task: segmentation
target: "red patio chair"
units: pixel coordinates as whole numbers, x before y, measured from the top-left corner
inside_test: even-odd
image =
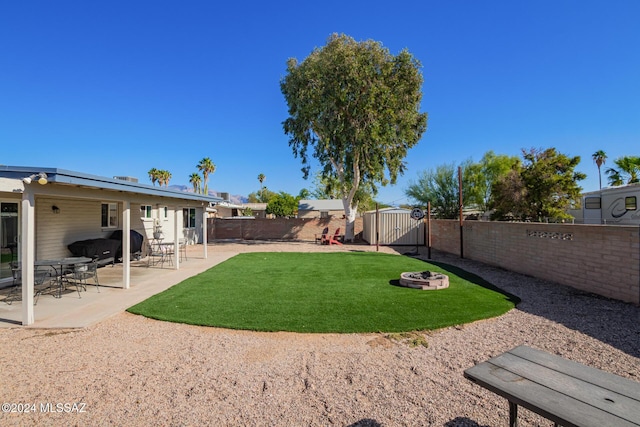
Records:
[[[340,235],[340,228],[337,228],[333,236],[330,236],[328,240],[328,244],[330,245],[334,244],[341,245],[343,244],[339,241]]]

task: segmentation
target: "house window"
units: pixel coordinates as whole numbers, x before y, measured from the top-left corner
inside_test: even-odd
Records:
[[[162,214],[162,218],[166,220],[167,218],[168,220],[168,208],[169,207],[165,206],[161,209]]]
[[[585,209],[600,209],[601,207],[601,198],[599,197],[586,197],[585,200]]]
[[[329,218],[329,212],[327,211],[320,211],[320,218]]]
[[[141,217],[144,218],[152,218],[152,206],[150,205],[141,205]]]
[[[101,224],[102,228],[116,228],[118,225],[118,215],[117,203],[102,203],[101,208]]]
[[[195,228],[196,226],[196,209],[194,208],[184,208],[183,211],[183,227],[186,228]]]
[[[632,197],[625,197],[625,209],[628,210],[636,210],[637,208],[637,200],[635,196],[630,196]]]

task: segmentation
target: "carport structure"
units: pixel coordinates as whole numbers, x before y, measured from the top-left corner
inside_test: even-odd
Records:
[[[9,166],[0,166],[0,210],[3,214],[0,230],[0,241],[3,252],[0,280],[9,281],[11,276],[7,272],[9,261],[20,261],[22,277],[22,325],[34,324],[34,264],[36,260],[69,257],[68,245],[77,240],[93,238],[105,238],[116,230],[122,230],[122,288],[129,289],[131,278],[131,245],[130,230],[137,230],[148,242],[160,226],[166,241],[177,243],[179,239],[188,238],[197,243],[203,242],[203,256],[207,259],[206,230],[208,213],[212,206],[222,200],[217,197],[173,190],[140,183],[130,180],[103,177],[56,168]],[[174,250],[172,265],[175,270],[180,268],[179,250]]]

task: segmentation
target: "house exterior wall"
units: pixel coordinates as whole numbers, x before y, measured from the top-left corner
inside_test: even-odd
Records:
[[[36,259],[46,259],[63,257],[71,255],[66,246],[78,240],[101,238],[108,238],[115,230],[122,229],[121,219],[122,215],[122,203],[118,203],[118,226],[114,228],[101,228],[101,201],[97,200],[77,199],[68,199],[43,197],[36,199]],[[140,205],[131,204],[131,229],[140,233],[148,239],[152,237],[153,220],[144,222],[140,216]],[[59,213],[53,213],[52,206],[59,207]]]
[[[570,224],[515,223],[472,221],[465,221],[463,227],[464,257],[517,272],[563,284],[588,292],[640,305],[640,228],[636,226],[617,226]],[[433,220],[432,225],[432,248],[460,255],[460,229],[458,221],[448,220]]]
[[[123,206],[122,202],[117,202],[118,210],[118,226],[114,228],[101,228],[101,200],[61,198],[47,196],[36,198],[36,259],[45,259],[65,257],[70,255],[67,245],[80,240],[99,238],[107,238],[116,230],[122,230],[122,216]],[[192,244],[202,242],[202,207],[196,207],[196,229],[183,229],[183,211],[181,207],[152,203],[156,200],[147,200],[142,203],[131,203],[130,211],[131,229],[141,233],[147,241],[153,240],[154,220],[166,205],[169,209],[168,217],[164,218],[160,214],[160,222],[162,226],[163,240],[170,242],[175,241],[174,234],[174,208],[178,210],[177,218],[179,230],[183,230],[180,238],[185,237]],[[145,204],[153,206],[153,218],[142,218],[140,207]],[[52,206],[59,207],[59,213],[53,213]]]
[[[321,212],[327,212],[328,217],[332,217],[343,218],[344,216],[344,210],[330,210],[326,211],[314,210],[298,210],[298,218],[321,218]]]

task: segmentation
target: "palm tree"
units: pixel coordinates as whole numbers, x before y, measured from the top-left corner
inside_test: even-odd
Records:
[[[148,174],[153,186],[154,185],[155,187],[155,183],[159,181],[159,175],[160,171],[156,168],[153,168],[148,171]]]
[[[605,172],[609,177],[609,184],[612,186],[616,186],[640,182],[640,156],[625,156],[615,160],[614,163],[618,168],[610,168]]]
[[[168,186],[168,184],[172,176],[172,175],[169,171],[165,170],[157,170],[157,181],[159,184],[159,186]]]
[[[162,170],[161,173],[162,179],[165,187],[167,187],[172,175],[168,170]]]
[[[191,173],[189,181],[193,186],[194,193],[200,193],[201,191],[201,176],[197,173]]]
[[[260,193],[261,200],[263,197],[263,183],[266,178],[264,174],[260,173],[257,179],[259,180],[261,188]]]
[[[205,157],[198,163],[197,168],[201,171],[204,178],[204,194],[208,194],[208,180],[209,174],[213,174],[215,172],[216,166],[209,157]]]
[[[600,189],[602,188],[601,179],[601,166],[606,163],[607,156],[605,152],[603,150],[599,150],[592,154],[592,157],[598,168],[599,176],[599,185]]]

